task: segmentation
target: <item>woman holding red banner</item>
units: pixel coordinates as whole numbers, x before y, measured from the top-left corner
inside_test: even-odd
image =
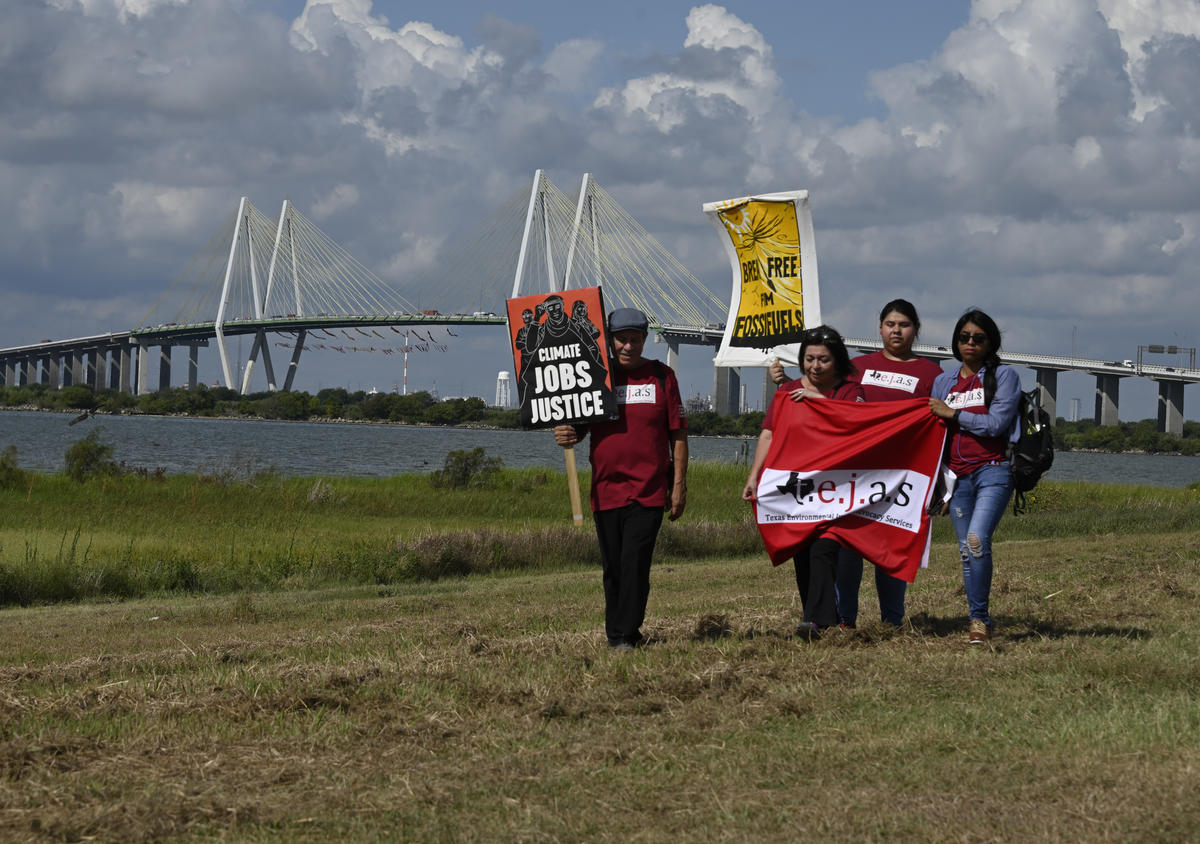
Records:
[[[911,349],[920,332],[920,320],[915,305],[904,299],[896,299],[885,304],[880,312],[879,329],[883,349],[855,358],[853,362],[867,402],[904,400],[930,397],[933,384],[942,371],[938,364],[915,354]],[[836,588],[839,619],[844,626],[852,628],[856,626],[858,610],[858,598],[863,568],[863,555],[846,548],[839,557]],[[905,614],[906,582],[873,565],[881,622],[898,627],[902,625]]]
[[[958,479],[948,506],[958,541],[970,619],[969,644],[986,644],[990,638],[989,598],[993,567],[991,544],[993,535],[1013,489],[1007,453],[1008,445],[1018,434],[1018,414],[1021,386],[1017,372],[1000,362],[1001,335],[993,318],[978,309],[970,309],[956,323],[951,340],[954,357],[962,363],[958,369],[941,374],[935,381],[930,401],[931,413],[947,422],[951,433],[947,448],[947,463]]]
[[[914,354],[912,347],[920,332],[920,319],[914,304],[899,297],[885,304],[879,313],[879,327],[882,349],[853,359],[854,379],[862,384],[866,402],[893,401],[929,397],[935,379],[943,372],[937,363]],[[854,629],[857,620],[859,591],[863,572],[863,556],[852,549],[844,548],[839,556],[835,589],[839,620],[842,626]],[[905,615],[906,582],[874,565],[881,622],[900,627]],[[770,378],[778,385],[786,380],[783,365],[777,361],[769,369]]]
[[[780,387],[766,413],[750,471],[742,496],[745,501],[756,501],[758,483],[772,441],[776,410],[780,402],[830,399],[864,401],[862,385],[848,379],[855,372],[840,333],[828,326],[820,326],[803,333],[799,354],[803,376]],[[796,582],[803,606],[803,620],[797,627],[796,634],[807,641],[819,638],[819,629],[838,625],[835,583],[840,544],[830,537],[819,535],[794,558]]]

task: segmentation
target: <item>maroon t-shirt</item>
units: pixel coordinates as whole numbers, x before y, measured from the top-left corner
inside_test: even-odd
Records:
[[[982,465],[1005,460],[1007,453],[1007,436],[983,437],[965,433],[955,425],[948,449],[949,455],[949,467],[957,476],[964,477]],[[960,376],[950,390],[945,402],[952,409],[976,413],[987,413],[982,380],[978,372],[966,377]]]
[[[906,361],[897,361],[886,357],[881,350],[855,358],[852,362],[857,372],[852,378],[862,384],[866,400],[870,402],[901,400],[931,396],[933,382],[943,371],[935,362],[922,358]]]
[[[685,413],[676,377],[670,368],[655,361],[646,360],[634,370],[624,370],[614,366],[613,379],[620,415],[618,419],[592,423],[589,428],[591,436],[590,462],[592,467],[591,506],[593,510],[610,510],[636,503],[646,507],[666,507],[669,503],[670,432],[686,429]]]
[[[782,401],[792,401],[788,394],[792,391],[804,386],[801,378],[783,384],[778,388],[766,413],[761,428],[773,430],[776,407]],[[847,380],[838,385],[827,398],[836,400],[855,401],[865,401],[864,392],[862,386],[855,382]]]

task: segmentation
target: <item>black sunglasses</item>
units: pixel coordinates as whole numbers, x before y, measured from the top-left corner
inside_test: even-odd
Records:
[[[803,343],[807,345],[824,345],[833,342],[838,342],[841,338],[836,333],[827,329],[809,329],[803,336]]]
[[[959,334],[957,339],[959,344],[965,345],[973,342],[974,345],[979,346],[983,345],[988,340],[988,336],[983,333],[973,333],[963,332]]]

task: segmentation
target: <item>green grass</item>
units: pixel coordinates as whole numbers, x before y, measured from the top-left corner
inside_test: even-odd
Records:
[[[761,555],[656,563],[646,631],[652,644],[630,655],[605,647],[599,574],[593,569],[483,575],[430,582],[71,604],[0,611],[0,837],[15,839],[460,840],[984,840],[1191,841],[1200,834],[1194,782],[1200,759],[1200,645],[1195,628],[1200,530],[998,542],[993,606],[999,629],[990,647],[965,646],[965,607],[955,549],[940,541],[909,595],[910,623],[899,634],[873,624],[808,645],[789,635],[800,613],[790,571],[772,568]],[[864,588],[861,618],[876,617],[872,589]]]
[[[29,475],[29,484],[0,491],[0,605],[22,605],[93,598],[130,598],[165,593],[212,593],[412,582],[496,571],[553,571],[591,565],[599,561],[590,523],[572,527],[563,474],[534,470],[507,470],[489,488],[436,489],[425,475],[384,478],[284,478],[272,476],[105,476],[79,484],[61,475]],[[1001,521],[1000,541],[1200,529],[1200,496],[1193,490],[1043,482],[1034,493],[1029,514]],[[710,559],[756,553],[761,546],[747,505],[739,499],[745,468],[697,462],[690,471],[688,511],[682,521],[664,526],[657,554],[663,560]],[[952,542],[949,520],[936,519],[934,542]],[[580,479],[586,496],[587,473]]]

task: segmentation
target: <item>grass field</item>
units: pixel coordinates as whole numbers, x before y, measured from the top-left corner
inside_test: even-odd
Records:
[[[318,589],[302,573],[252,589],[165,589],[138,597],[16,607],[0,610],[0,839],[463,840],[982,840],[1192,841],[1200,837],[1200,809],[1194,795],[1200,763],[1200,636],[1196,635],[1200,536],[1195,492],[1046,484],[1033,513],[1002,522],[992,600],[999,630],[991,646],[967,649],[960,574],[945,519],[938,524],[931,565],[909,590],[909,622],[899,634],[871,624],[808,645],[790,636],[800,613],[790,570],[771,568],[760,552],[722,554],[712,537],[740,532],[745,513],[701,489],[653,574],[646,647],[629,654],[609,652],[603,635],[599,573],[590,563],[554,558],[546,538],[540,565],[424,580],[413,572],[388,582],[336,583],[329,565]],[[5,554],[39,531],[39,560],[58,559],[77,576],[101,565],[120,570],[123,532],[133,537],[132,566],[151,564],[136,549],[157,534],[206,573],[228,512],[244,518],[247,538],[260,514],[268,526],[288,525],[317,561],[353,534],[361,552],[430,534],[415,515],[422,507],[464,511],[466,499],[431,499],[413,482],[407,517],[387,511],[409,481],[331,484],[324,517],[271,521],[269,505],[242,485],[190,505],[186,481],[101,494],[48,486],[40,511],[33,492],[22,520],[11,513],[25,494],[10,493],[0,525]],[[535,481],[526,500],[500,495],[481,529],[522,537],[549,531]],[[311,479],[287,502],[282,480],[256,486],[284,513],[306,513]],[[275,526],[237,547],[269,549]],[[861,619],[877,617],[871,588],[865,584]],[[19,554],[4,557],[10,581],[25,571]],[[700,534],[711,553],[689,553],[688,533]],[[232,560],[251,566],[256,552],[234,548]],[[706,487],[702,466],[689,486]]]
[[[287,478],[265,475],[219,473],[161,478],[130,476],[102,477],[80,484],[62,475],[29,475],[27,483],[0,490],[0,606],[101,598],[132,598],[163,594],[227,594],[247,590],[296,589],[417,582],[472,573],[561,570],[599,562],[593,531],[572,528],[563,475],[536,470],[509,470],[485,488],[435,489],[425,475],[382,478]],[[1200,530],[1200,497],[1195,490],[1042,482],[1026,515],[1001,521],[999,541]],[[698,462],[689,471],[689,504],[684,520],[664,527],[657,558],[687,561],[758,554],[762,547],[747,504],[739,499],[745,467]],[[937,519],[934,542],[952,542],[949,519]]]

